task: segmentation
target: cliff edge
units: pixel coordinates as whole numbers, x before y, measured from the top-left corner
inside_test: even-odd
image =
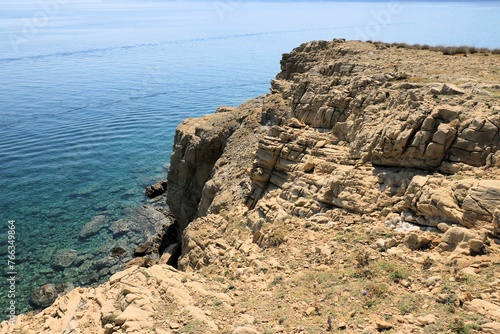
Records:
[[[182,253],[176,269],[161,263],[146,267],[133,266],[113,276],[107,283],[96,288],[79,288],[57,299],[53,305],[38,314],[19,315],[14,326],[5,321],[0,328],[2,333],[235,333],[378,333],[470,333],[475,332],[498,333],[500,329],[500,151],[500,56],[487,54],[445,56],[440,52],[391,47],[382,43],[336,40],[309,42],[282,56],[281,71],[271,83],[271,92],[235,108],[220,107],[215,114],[184,121],[177,129],[168,180],[167,201],[182,233]]]

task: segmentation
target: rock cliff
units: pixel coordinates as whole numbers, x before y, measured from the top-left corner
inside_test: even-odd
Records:
[[[390,47],[384,44],[336,40],[305,43],[282,57],[281,71],[271,83],[271,93],[234,108],[219,108],[215,114],[183,122],[177,129],[167,184],[167,202],[183,233],[179,271],[163,264],[145,268],[134,266],[113,276],[108,283],[96,288],[79,288],[62,297],[40,314],[18,316],[16,327],[3,322],[1,332],[54,333],[320,333],[327,331],[351,333],[467,333],[478,331],[493,333],[500,331],[500,247],[500,56],[485,54],[446,56],[434,51]]]

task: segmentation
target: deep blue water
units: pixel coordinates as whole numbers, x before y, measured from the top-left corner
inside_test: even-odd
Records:
[[[16,220],[17,312],[26,311],[30,288],[50,282],[77,282],[78,268],[53,274],[49,261],[51,253],[60,248],[72,248],[82,253],[99,244],[99,237],[83,243],[78,238],[79,229],[93,217],[104,213],[114,219],[122,218],[124,209],[148,202],[143,194],[146,186],[166,176],[175,128],[182,119],[212,113],[218,105],[236,105],[268,91],[270,80],[278,73],[280,56],[303,42],[315,39],[351,38],[414,43],[500,47],[500,2],[444,3],[368,3],[324,2],[262,3],[239,1],[168,1],[56,0],[44,0],[37,2],[19,1],[14,4],[0,3],[0,265],[7,272],[7,221]],[[7,307],[7,285],[0,287],[0,313]]]

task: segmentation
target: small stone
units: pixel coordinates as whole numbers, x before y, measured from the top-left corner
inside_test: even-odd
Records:
[[[441,232],[445,233],[450,227],[451,226],[445,223],[439,223],[437,226],[437,227]]]
[[[442,277],[440,276],[431,276],[433,277],[429,277],[425,282],[425,285],[428,287],[432,287],[436,285],[438,283],[442,281]]]
[[[406,279],[402,279],[400,283],[403,287],[408,288],[411,286],[411,282],[410,282]]]
[[[180,328],[180,325],[178,324],[179,323],[173,322],[169,324],[170,329],[175,330]]]
[[[482,255],[486,253],[486,247],[483,241],[478,239],[474,239],[469,242],[469,247],[470,255],[473,256]]]
[[[340,322],[339,324],[338,322],[337,328],[341,330],[345,330],[347,328],[347,324],[344,322]]]
[[[421,326],[425,326],[436,323],[437,322],[437,318],[436,316],[432,314],[427,314],[429,315],[417,317],[417,321]]]
[[[318,254],[325,256],[328,256],[332,254],[332,252],[330,248],[326,246],[316,246],[315,248],[315,252]]]
[[[390,323],[384,320],[380,319],[376,319],[375,322],[376,326],[378,330],[388,330],[393,328],[393,325]]]
[[[375,243],[378,249],[382,249],[381,250],[386,248],[386,240],[384,239],[377,239]]]
[[[396,246],[397,242],[394,238],[390,238],[392,239],[387,240],[385,245],[387,249],[388,248],[391,248],[395,246]]]
[[[112,334],[113,332],[114,324],[109,324],[109,323],[104,326],[104,334]]]
[[[236,327],[232,333],[233,334],[262,334],[259,332],[255,329],[251,327]]]
[[[412,250],[420,250],[426,248],[427,248],[431,241],[432,240],[430,240],[424,236],[419,236],[419,235],[415,233],[411,233],[406,239],[405,241],[405,245]]]
[[[308,316],[312,314],[316,311],[316,308],[314,307],[310,307],[306,309],[308,310],[305,311],[306,315],[308,315]]]

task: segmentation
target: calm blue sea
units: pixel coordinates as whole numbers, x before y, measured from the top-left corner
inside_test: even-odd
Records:
[[[82,252],[99,245],[99,235],[95,240],[83,242],[77,238],[81,227],[96,215],[105,214],[115,219],[122,218],[124,209],[145,204],[144,187],[166,176],[175,128],[182,119],[212,113],[218,105],[236,105],[269,91],[269,82],[279,71],[280,55],[309,40],[338,38],[379,40],[393,42],[500,47],[500,1],[480,2],[300,2],[198,1],[54,0],[28,1],[24,0],[0,5],[0,269],[7,273],[8,221],[15,220],[16,252],[15,264],[17,313],[29,310],[28,299],[32,288],[47,283],[73,282],[78,285],[78,268],[55,272],[50,266],[50,256],[56,249],[69,248]],[[0,313],[5,314],[9,285],[0,285]]]

